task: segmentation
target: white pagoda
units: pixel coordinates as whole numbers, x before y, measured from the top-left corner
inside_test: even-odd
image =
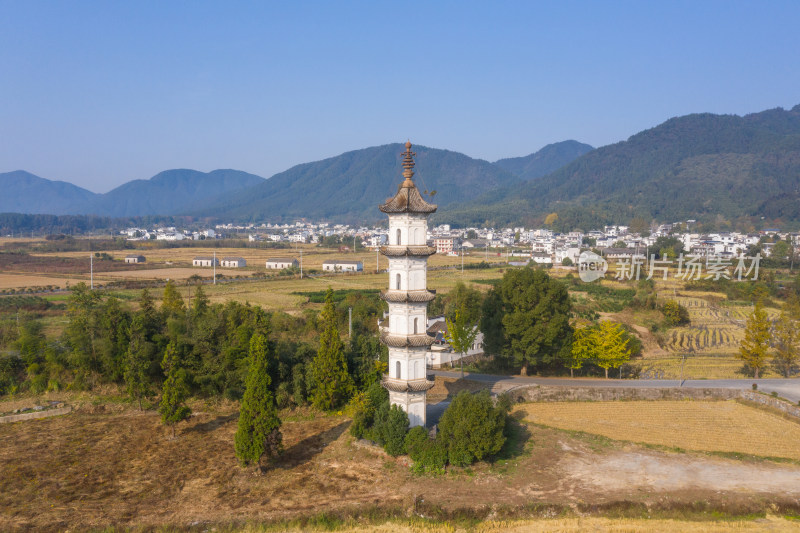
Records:
[[[427,335],[427,305],[435,296],[427,290],[427,260],[436,250],[426,244],[427,218],[438,207],[425,201],[412,180],[415,154],[411,150],[411,143],[407,141],[403,159],[404,179],[395,195],[378,208],[389,216],[389,243],[379,251],[388,258],[389,289],[382,293],[382,298],[388,303],[389,311],[388,330],[381,336],[381,340],[388,348],[388,373],[382,380],[383,386],[388,390],[391,404],[398,405],[407,412],[411,427],[426,425],[426,392],[435,384],[427,379],[426,357],[433,339]]]

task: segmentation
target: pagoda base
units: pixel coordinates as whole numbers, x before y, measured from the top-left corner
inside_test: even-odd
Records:
[[[426,391],[412,392],[397,392],[389,390],[389,395],[390,405],[398,405],[408,414],[410,427],[421,426],[426,428]]]

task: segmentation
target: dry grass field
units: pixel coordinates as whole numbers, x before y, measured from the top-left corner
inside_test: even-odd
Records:
[[[241,257],[248,261],[244,271],[266,271],[265,264],[268,259],[289,257],[299,260],[301,249],[304,269],[322,270],[322,263],[327,260],[350,260],[362,261],[366,272],[374,272],[376,268],[376,255],[374,250],[354,252],[339,251],[331,248],[321,248],[314,245],[304,244],[285,249],[237,247],[233,248],[191,247],[167,248],[149,248],[145,245],[135,250],[114,250],[106,252],[117,260],[123,260],[125,256],[134,253],[145,255],[148,265],[171,265],[180,266],[191,265],[192,258],[199,256],[210,256],[216,253],[218,259],[225,257]],[[461,257],[434,254],[428,261],[431,267],[461,265]],[[464,264],[477,263],[486,260],[490,262],[504,262],[506,257],[499,257],[495,254],[488,254],[488,260],[483,253],[465,254]],[[87,252],[51,252],[36,255],[46,257],[85,257]],[[387,265],[386,257],[379,256],[378,261],[381,269],[385,269]]]
[[[50,286],[59,288],[63,288],[69,285],[73,285],[84,279],[78,276],[48,276],[32,274],[15,274],[0,272],[0,290],[5,289],[16,289],[30,287],[45,287]]]
[[[329,528],[332,523],[342,530],[455,531],[454,526],[444,522],[450,516],[468,517],[463,527],[480,531],[580,531],[593,526],[600,531],[630,531],[646,527],[665,531],[722,531],[740,527],[747,532],[753,522],[728,521],[725,517],[752,513],[763,515],[771,507],[776,515],[795,512],[800,497],[800,466],[650,450],[634,444],[598,443],[584,434],[573,434],[536,424],[514,424],[513,439],[493,464],[477,464],[468,469],[451,469],[446,475],[433,478],[411,474],[406,457],[390,458],[383,451],[354,441],[348,432],[350,419],[307,411],[282,411],[285,454],[262,474],[239,466],[232,451],[239,406],[232,402],[193,401],[191,421],[179,425],[177,438],[172,439],[154,411],[138,412],[111,389],[89,393],[47,393],[43,398],[19,398],[0,402],[0,413],[38,401],[62,399],[76,408],[70,415],[4,425],[0,432],[0,530],[84,530],[109,526],[138,528],[168,527],[188,530],[192,524],[235,531],[239,525],[279,521],[265,531],[313,530],[315,522],[286,522],[325,513],[331,518],[317,522]],[[732,418],[724,415],[726,404],[707,404],[722,410],[722,419],[746,425],[752,420],[736,412]],[[335,517],[362,514],[378,518],[348,524],[348,518],[337,525]],[[696,523],[661,519],[688,517],[707,521]],[[783,528],[788,522],[770,517],[769,523]],[[546,520],[514,521],[525,517],[550,517]],[[601,404],[575,403],[579,410]],[[244,531],[260,531],[258,526],[245,526]],[[633,519],[652,515],[657,521]]]
[[[259,305],[270,311],[279,310],[289,312],[297,311],[306,305],[316,308],[320,304],[307,304],[308,297],[294,293],[312,292],[324,290],[330,287],[335,290],[352,289],[385,289],[388,285],[388,274],[358,273],[360,274],[333,274],[315,277],[279,277],[267,280],[220,283],[216,285],[204,284],[204,290],[212,302],[224,302],[232,300]],[[491,286],[474,282],[502,278],[502,269],[495,268],[484,270],[465,270],[463,274],[459,271],[447,270],[436,270],[428,272],[428,287],[442,293],[448,292],[460,281],[468,284],[473,283],[480,290],[487,291]],[[195,291],[194,287],[181,285],[178,289],[187,301]],[[156,298],[160,296],[159,291],[153,291]]]
[[[739,453],[767,457],[777,457],[800,460],[800,423],[732,401],[661,401],[533,403],[518,407],[528,421],[558,428],[593,433],[614,439],[691,450]]]

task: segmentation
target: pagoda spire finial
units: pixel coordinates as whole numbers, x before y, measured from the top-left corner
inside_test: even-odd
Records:
[[[414,185],[412,179],[414,175],[413,169],[415,164],[413,158],[417,155],[410,150],[412,145],[409,140],[405,144],[406,151],[403,154],[404,156],[402,165],[404,169],[403,174],[405,179],[401,186],[406,187],[410,187]]]

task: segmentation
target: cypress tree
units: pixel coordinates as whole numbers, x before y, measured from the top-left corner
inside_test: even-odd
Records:
[[[339,336],[337,321],[333,300],[333,290],[329,287],[326,292],[325,303],[320,318],[323,329],[320,339],[320,344],[317,354],[312,363],[312,371],[314,387],[311,397],[313,405],[319,409],[330,410],[344,403],[349,397],[353,388],[352,379],[348,372],[344,351],[344,346]]]
[[[124,377],[129,395],[134,399],[138,401],[139,409],[142,410],[142,397],[149,393],[149,386],[148,371],[150,367],[151,357],[154,351],[154,345],[146,340],[146,319],[142,313],[138,313],[133,317],[130,333],[130,341],[126,355]]]
[[[172,280],[168,280],[165,286],[162,302],[162,311],[169,315],[179,314],[183,312],[185,307],[185,304],[182,297],[175,286]]]
[[[251,337],[249,352],[250,364],[235,437],[235,453],[243,466],[257,462],[260,468],[262,457],[273,458],[282,451],[282,435],[280,431],[281,422],[278,418],[274,395],[270,389],[271,381],[268,371],[269,344],[262,334],[255,334]]]
[[[188,388],[185,382],[184,372],[181,366],[180,355],[174,342],[170,342],[166,349],[162,364],[166,377],[162,390],[162,397],[159,408],[159,413],[161,414],[162,422],[172,428],[172,436],[175,437],[175,425],[179,422],[188,418],[191,413],[190,408],[184,404],[188,394]]]

